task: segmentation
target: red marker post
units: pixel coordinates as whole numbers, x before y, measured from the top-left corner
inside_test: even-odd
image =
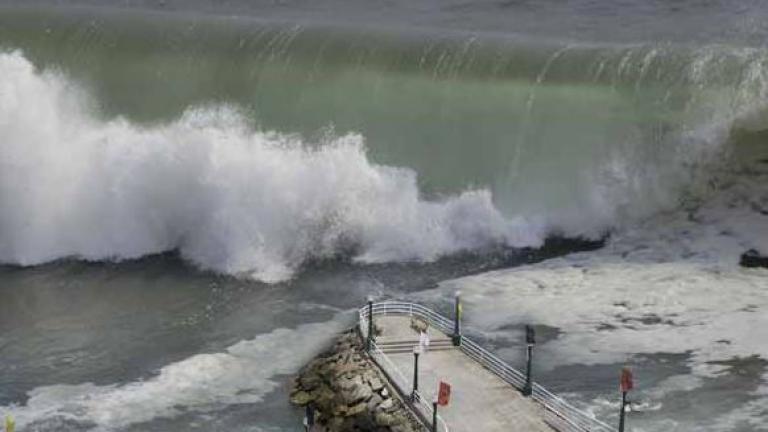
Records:
[[[628,367],[624,367],[621,372],[620,383],[620,390],[622,394],[622,398],[620,416],[619,428],[619,432],[624,432],[625,416],[625,412],[627,401],[627,393],[633,389],[634,385],[633,380],[633,376],[631,371]]]
[[[449,404],[451,391],[451,386],[447,383],[441,381],[439,385],[438,396],[437,400],[433,400],[433,413],[432,432],[437,432],[437,409],[438,405],[442,406],[446,406]]]
[[[438,404],[442,406],[446,406],[449,404],[451,392],[451,386],[446,383],[441,381],[439,386],[438,399]]]

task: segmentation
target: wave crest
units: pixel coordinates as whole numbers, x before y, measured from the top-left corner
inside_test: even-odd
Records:
[[[312,147],[297,136],[250,130],[244,117],[233,108],[224,106],[191,109],[172,123],[145,129],[122,119],[100,120],[89,112],[89,99],[65,78],[54,73],[39,73],[19,52],[0,54],[0,135],[4,137],[0,150],[0,262],[30,265],[70,256],[89,260],[128,259],[174,249],[201,268],[273,282],[286,279],[306,260],[331,256],[352,249],[354,258],[366,262],[401,260],[431,260],[448,253],[500,243],[511,246],[537,246],[543,239],[545,227],[522,219],[507,219],[495,208],[488,190],[471,190],[436,202],[422,199],[413,170],[372,164],[367,158],[363,138],[357,134],[333,138]]]

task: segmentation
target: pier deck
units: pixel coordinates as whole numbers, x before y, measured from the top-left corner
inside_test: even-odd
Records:
[[[439,381],[445,381],[452,386],[451,403],[445,407],[440,407],[438,411],[451,432],[472,432],[476,431],[493,432],[554,432],[544,421],[544,410],[541,405],[524,396],[515,388],[450,344],[449,336],[431,326],[428,331],[431,349],[421,354],[419,360],[419,392],[430,401],[437,391]],[[419,334],[411,328],[411,318],[407,316],[386,315],[375,317],[374,322],[381,332],[376,339],[377,344],[412,386],[414,362],[413,347],[419,343]],[[388,365],[381,365],[387,373],[394,373],[386,370]],[[405,393],[409,393],[408,389],[401,389]]]

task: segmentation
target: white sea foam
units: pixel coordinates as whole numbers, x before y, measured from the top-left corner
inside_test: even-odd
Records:
[[[12,412],[21,428],[44,422],[68,421],[91,426],[98,430],[112,430],[158,418],[172,417],[187,411],[206,411],[223,407],[228,404],[260,402],[265,395],[277,388],[279,382],[273,377],[294,373],[342,329],[343,320],[339,317],[329,322],[302,325],[294,329],[281,328],[231,346],[223,352],[196,355],[181,361],[164,366],[156,376],[141,381],[101,386],[89,383],[74,385],[54,385],[37,388],[29,392],[25,405],[0,408],[0,412]]]
[[[132,258],[174,249],[202,268],[271,281],[287,279],[306,259],[320,258],[351,250],[359,261],[431,260],[448,253],[500,243],[515,246],[536,246],[544,237],[544,226],[521,219],[507,219],[497,211],[487,190],[473,190],[438,202],[421,199],[414,171],[373,164],[367,158],[362,137],[350,134],[310,148],[298,137],[249,130],[236,110],[226,107],[192,109],[174,123],[149,128],[139,127],[123,119],[101,120],[89,114],[89,100],[72,83],[54,73],[39,73],[19,52],[0,54],[0,257],[0,262],[30,265],[70,256],[91,260]]]
[[[768,182],[768,168],[731,178],[726,188],[694,210],[659,215],[639,226],[617,233],[606,248],[595,252],[574,254],[535,265],[497,271],[446,282],[441,289],[449,291],[460,289],[464,294],[474,323],[488,329],[500,328],[511,321],[533,321],[561,328],[570,336],[551,342],[570,353],[566,361],[589,363],[621,360],[630,353],[681,352],[693,348],[706,360],[750,354],[761,348],[768,359],[768,346],[751,346],[761,330],[753,325],[762,315],[753,311],[768,305],[764,290],[765,270],[738,267],[739,256],[748,249],[768,250],[768,217],[754,207],[764,208],[768,203],[764,185]],[[714,350],[704,349],[720,338],[731,342]],[[507,307],[500,311],[499,304],[509,304],[515,314],[510,315]]]

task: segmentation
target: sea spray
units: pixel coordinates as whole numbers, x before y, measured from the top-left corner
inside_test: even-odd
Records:
[[[309,148],[299,136],[249,130],[237,109],[227,106],[193,108],[173,123],[141,128],[122,118],[99,120],[87,111],[92,104],[77,87],[58,74],[37,72],[21,53],[0,54],[0,133],[3,137],[0,154],[0,262],[29,265],[71,256],[88,260],[127,259],[174,249],[202,268],[269,281],[286,280],[306,259],[331,257],[350,252],[353,259],[365,262],[401,260],[432,260],[448,253],[498,244],[520,247],[540,245],[546,230],[540,222],[506,218],[495,208],[488,190],[472,190],[437,201],[427,201],[421,198],[414,171],[374,164],[367,160],[363,137],[352,133]]]

